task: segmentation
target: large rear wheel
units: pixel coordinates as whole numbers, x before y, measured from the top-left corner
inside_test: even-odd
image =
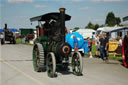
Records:
[[[34,46],[33,51],[33,66],[35,71],[40,72],[45,71],[45,63],[44,50],[41,44],[40,43],[36,43]]]
[[[56,65],[56,61],[55,56],[53,52],[50,52],[47,56],[47,70],[48,76],[52,78],[55,77]]]
[[[81,76],[82,75],[83,67],[83,62],[81,54],[79,52],[75,52],[72,57],[72,68],[73,74],[78,75],[76,76]]]

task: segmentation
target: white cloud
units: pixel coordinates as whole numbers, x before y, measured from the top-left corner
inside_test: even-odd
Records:
[[[49,6],[43,5],[35,5],[36,8],[47,8]]]
[[[88,10],[89,8],[87,5],[86,7],[80,8],[80,10]]]
[[[124,0],[91,0],[94,2],[122,2],[126,0]]]
[[[8,0],[8,3],[32,3],[34,1],[32,0]]]
[[[72,2],[81,2],[85,0],[83,0],[72,0]]]

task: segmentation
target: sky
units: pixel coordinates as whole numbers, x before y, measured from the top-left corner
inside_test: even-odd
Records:
[[[37,22],[34,22],[31,26],[30,18],[36,16],[51,12],[59,12],[59,8],[66,8],[66,14],[69,14],[71,17],[72,15],[71,20],[66,22],[66,27],[69,29],[71,29],[75,27],[85,28],[89,22],[92,22],[94,24],[103,24],[105,23],[106,15],[109,13],[107,12],[112,12],[114,13],[116,17],[120,17],[122,19],[123,17],[128,16],[128,0],[0,0],[0,28],[5,26],[4,25],[6,22],[11,29],[11,27],[19,29],[20,28],[35,28],[35,27],[37,24]],[[124,22],[122,23],[128,23],[128,21]]]

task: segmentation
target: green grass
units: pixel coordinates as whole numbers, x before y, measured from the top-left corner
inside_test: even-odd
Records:
[[[122,55],[114,55],[116,56],[112,55],[109,55],[109,59],[119,60],[123,60],[123,59]]]
[[[22,42],[22,40],[23,39],[20,38],[16,39],[16,43],[19,44],[23,43]]]
[[[23,44],[22,41],[21,37],[20,39],[19,37],[17,40],[16,38],[16,43],[19,44]],[[33,45],[27,42],[23,43],[26,45],[30,45],[33,46]]]

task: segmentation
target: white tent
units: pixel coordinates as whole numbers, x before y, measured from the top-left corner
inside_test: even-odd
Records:
[[[109,32],[115,30],[122,28],[123,27],[119,27],[115,26],[116,27],[106,27],[98,28],[97,31]]]
[[[116,27],[105,27],[99,28],[98,27],[97,32],[101,34],[105,32],[110,32],[110,38],[117,38],[117,36],[122,36],[123,39],[124,35],[127,35],[128,33],[128,27],[120,27],[114,26]]]
[[[88,38],[92,38],[93,33],[97,32],[96,31],[91,29],[80,29],[75,32],[77,32],[81,34],[84,38],[84,39],[90,37]]]

